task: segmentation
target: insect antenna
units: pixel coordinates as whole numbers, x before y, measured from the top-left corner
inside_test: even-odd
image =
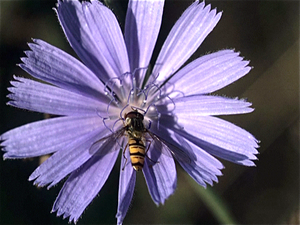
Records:
[[[120,117],[124,122],[125,118],[123,118],[122,114],[123,116],[123,111],[130,105],[128,104],[124,107],[123,108],[120,112]]]

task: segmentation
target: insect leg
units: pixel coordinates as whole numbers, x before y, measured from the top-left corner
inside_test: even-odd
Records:
[[[147,146],[147,148],[145,152],[146,155],[148,151],[152,142],[151,140],[147,140],[145,141],[149,143]]]
[[[127,163],[127,157],[125,156],[125,152],[129,144],[127,143],[123,151],[123,157],[125,158],[125,162],[123,166],[122,171],[124,171],[124,169]]]
[[[151,140],[146,140],[146,142],[148,142],[147,148],[145,152],[145,156],[152,162],[153,162],[153,165],[149,165],[149,167],[151,167],[155,165],[157,163],[159,163],[159,161],[155,161],[150,158],[147,154],[148,151],[152,142]]]

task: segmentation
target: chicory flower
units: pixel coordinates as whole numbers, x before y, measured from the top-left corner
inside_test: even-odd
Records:
[[[250,71],[249,63],[232,50],[228,49],[205,55],[182,67],[220,20],[221,14],[203,2],[196,1],[188,7],[173,27],[164,43],[151,72],[148,68],[161,25],[164,1],[129,1],[126,19],[124,37],[112,11],[98,1],[82,2],[71,0],[59,1],[56,9],[57,15],[67,39],[81,61],[44,41],[35,39],[29,45],[30,49],[19,66],[39,81],[18,77],[11,84],[8,104],[22,109],[55,115],[56,117],[32,123],[13,129],[1,135],[3,149],[5,159],[35,157],[47,154],[52,155],[30,175],[29,180],[34,180],[34,185],[52,187],[69,175],[54,204],[52,211],[76,223],[84,210],[99,192],[106,181],[120,152],[121,158],[118,207],[116,216],[118,225],[122,223],[131,201],[135,184],[136,172],[130,162],[130,153],[128,149],[128,138],[132,137],[144,152],[139,159],[143,161],[139,166],[143,173],[151,196],[156,205],[162,204],[176,189],[176,172],[174,158],[196,182],[205,187],[207,183],[212,185],[221,174],[222,164],[215,156],[242,165],[253,167],[257,152],[257,141],[248,131],[214,116],[247,113],[252,112],[251,103],[241,100],[209,95],[213,92],[222,88],[244,76]],[[137,116],[133,128],[142,127],[138,136],[132,136],[129,132],[128,117],[131,112]]]

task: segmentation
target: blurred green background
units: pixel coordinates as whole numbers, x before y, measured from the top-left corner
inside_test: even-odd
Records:
[[[138,174],[133,201],[123,224],[222,224],[226,223],[249,224],[299,224],[299,1],[209,1],[205,2],[223,13],[222,18],[216,27],[192,57],[194,59],[206,53],[232,47],[252,63],[253,69],[248,75],[231,85],[217,92],[219,95],[247,97],[256,109],[253,113],[246,115],[228,116],[224,118],[248,130],[261,140],[259,160],[256,168],[249,168],[222,161],[226,167],[223,171],[223,176],[219,178],[219,183],[206,190],[199,186],[178,167],[178,187],[174,195],[167,200],[164,206],[157,207],[150,198],[142,173]],[[29,76],[16,66],[24,55],[23,51],[28,49],[27,43],[33,38],[40,38],[74,55],[66,40],[53,10],[57,0],[41,1],[42,0],[1,1],[0,46],[1,50],[0,73],[0,133],[32,121],[43,119],[44,115],[6,106],[9,83],[13,74],[25,77]],[[67,220],[49,213],[63,182],[50,190],[35,187],[27,180],[32,171],[39,165],[39,159],[28,159],[24,160],[0,160],[0,224],[68,224]],[[98,196],[86,210],[78,224],[114,224],[116,211],[119,167],[117,163],[110,177]],[[193,1],[166,1],[162,27],[154,55],[156,57],[161,46],[172,26],[186,8],[190,5]],[[112,1],[111,8],[117,13],[122,25],[128,1]]]

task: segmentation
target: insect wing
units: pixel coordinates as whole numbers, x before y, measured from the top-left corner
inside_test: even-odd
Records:
[[[187,153],[185,152],[175,145],[171,143],[156,135],[148,130],[147,131],[147,132],[153,140],[155,149],[159,151],[163,154],[168,156],[171,157],[173,156],[176,160],[183,162],[190,163],[191,161],[191,160]]]
[[[112,151],[114,151],[118,149],[119,148],[111,148],[101,149],[101,148],[106,146],[108,144],[106,143],[114,142],[118,142],[121,136],[122,137],[124,134],[125,130],[126,129],[122,128],[120,129],[114,133],[111,134],[98,140],[92,144],[89,150],[89,153],[93,155],[95,154],[100,155],[104,155]],[[121,143],[119,143],[120,148],[121,147]]]

